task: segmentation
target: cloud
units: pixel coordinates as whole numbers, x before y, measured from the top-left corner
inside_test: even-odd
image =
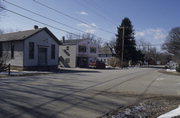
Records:
[[[93,27],[97,27],[98,26],[94,23],[89,24],[81,23],[79,24],[77,24],[77,26],[82,27],[89,28]]]
[[[84,11],[80,11],[82,12],[79,12],[79,14],[84,15],[88,15],[88,13]]]
[[[90,25],[83,23],[79,24],[76,25],[82,27],[90,28]]]
[[[163,44],[166,39],[167,35],[168,35],[168,31],[164,29],[160,28],[156,28],[152,29],[154,28],[150,28],[145,30],[140,31],[136,31],[135,33],[135,37],[137,40],[137,42],[143,40],[146,42],[148,42],[152,44],[158,44],[156,45],[155,45],[158,50],[161,51],[161,44]]]
[[[96,30],[92,28],[96,28],[98,26],[94,23],[87,24],[83,23],[81,23],[76,25],[79,27],[83,27],[85,32],[88,33],[95,34]]]
[[[136,37],[140,37],[145,36],[145,32],[141,31],[143,32],[136,32],[135,35]]]
[[[91,23],[91,26],[96,27],[97,25],[95,23]]]
[[[96,30],[92,29],[88,29],[84,32],[88,33],[95,34]]]
[[[151,29],[142,30],[144,31],[139,31],[135,32],[135,37],[139,39],[144,39],[155,40],[153,41],[157,40],[155,41],[161,41],[166,39],[168,33],[166,33],[168,32],[163,29],[158,28],[154,29],[150,28]]]

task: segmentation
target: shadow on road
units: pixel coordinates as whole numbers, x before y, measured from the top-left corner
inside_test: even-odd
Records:
[[[100,82],[96,82],[95,83],[96,79],[92,85],[93,81],[88,81],[76,78],[76,80],[73,75],[72,78],[66,78],[60,77],[48,78],[49,76],[43,79],[39,76],[35,76],[30,78],[22,78],[14,80],[15,78],[8,80],[6,79],[0,80],[0,118],[24,118],[28,117],[33,118],[72,118],[70,117],[77,118],[82,118],[83,116],[75,114],[78,112],[84,112],[83,114],[87,115],[86,112],[89,111],[99,114],[104,114],[108,112],[106,110],[114,109],[116,105],[116,107],[123,107],[124,105],[119,103],[118,105],[116,101],[110,101],[109,99],[117,98],[117,93],[115,96],[107,94],[102,94],[103,92],[92,93],[89,89],[106,83],[112,81],[116,80],[124,76],[128,75],[121,75],[118,77]],[[134,79],[139,75],[119,83],[113,87],[122,85],[123,84]],[[142,97],[146,93],[153,83],[154,79],[147,87],[142,94]],[[64,70],[63,69],[64,73],[75,72],[79,72],[79,70],[74,70],[70,71],[68,70]],[[127,102],[124,96],[119,95],[118,98],[119,99]],[[85,83],[90,83],[88,87],[80,87]],[[81,72],[90,72],[95,73],[91,70],[82,70]],[[130,75],[134,73],[132,72],[127,74]],[[106,90],[112,89],[108,87]],[[101,97],[97,97],[100,93]],[[70,84],[73,83],[78,83],[80,84]],[[99,73],[98,70],[94,72]],[[107,99],[100,99],[104,97]],[[144,74],[144,75],[149,72],[145,72]],[[74,113],[70,113],[73,111],[74,109]]]
[[[1,80],[0,87],[0,118],[24,118],[28,117],[37,118],[59,118],[66,117],[64,118],[73,117],[78,117],[80,118],[80,116],[69,113],[65,113],[74,108],[77,109],[82,109],[79,111],[91,111],[95,113],[100,113],[104,114],[104,109],[103,111],[102,106],[106,109],[113,109],[114,105],[112,104],[117,105],[117,103],[108,101],[109,100],[103,100],[99,98],[95,98],[99,94],[95,94],[91,96],[87,96],[87,91],[83,91],[87,89],[87,88],[83,89],[71,84],[70,85],[64,84],[60,82],[54,82],[53,83],[53,79],[38,79],[38,77],[34,77],[36,78],[29,79],[22,81],[22,79],[18,79],[17,81],[11,80]],[[83,80],[75,80],[81,82],[83,83]],[[57,80],[56,77],[54,80]],[[68,78],[67,80],[64,81],[68,81]]]
[[[139,67],[144,68],[154,68],[161,69],[165,69],[165,66],[163,65],[143,65]]]
[[[93,70],[89,69],[72,69],[68,68],[70,69],[59,69],[55,71],[52,72],[57,73],[102,73],[100,71],[92,69]]]

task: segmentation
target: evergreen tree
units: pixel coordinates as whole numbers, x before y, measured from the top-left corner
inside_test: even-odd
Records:
[[[139,57],[136,55],[140,55],[138,54],[142,52],[137,51],[136,46],[136,44],[134,34],[135,34],[134,32],[133,25],[132,25],[130,20],[127,17],[123,19],[121,25],[117,28],[116,41],[116,48],[115,46],[116,55],[120,60],[121,58],[122,49],[123,35],[123,29],[124,31],[124,46],[123,61],[126,62],[130,61],[130,60],[134,63],[136,63],[138,61]]]

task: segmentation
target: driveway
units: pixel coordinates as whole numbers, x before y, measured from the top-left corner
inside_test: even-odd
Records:
[[[129,68],[131,69],[117,70],[99,70],[83,69],[77,70],[77,69],[66,71],[62,71],[62,73],[40,75],[30,76],[12,77],[4,78],[0,78],[0,118],[94,118],[102,115],[106,113],[119,107],[128,105],[132,104],[138,100],[143,96],[148,95],[171,95],[176,96],[180,95],[180,77],[176,76],[163,74],[158,72],[158,69],[148,68]]]

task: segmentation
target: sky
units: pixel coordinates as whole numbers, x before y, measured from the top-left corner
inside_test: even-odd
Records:
[[[54,33],[57,38],[61,39],[62,36],[66,36],[68,33],[79,34],[85,33],[90,33],[94,34],[98,37],[102,38],[104,42],[112,40],[117,32],[117,28],[121,23],[123,18],[127,17],[131,20],[133,27],[135,31],[135,38],[137,42],[143,40],[149,42],[153,45],[159,48],[161,44],[165,41],[169,31],[173,28],[179,26],[180,21],[180,17],[179,13],[180,9],[180,0],[4,0],[6,1],[1,0],[1,4],[7,9],[16,12],[12,13],[6,10],[0,13],[0,28],[8,32],[32,29],[34,25],[38,25],[40,27],[47,27]],[[28,12],[22,9],[18,8],[13,5],[7,3],[9,2],[24,8],[40,15],[36,15]],[[36,22],[15,14],[16,13],[20,14],[40,22]],[[40,5],[39,3],[46,5],[47,7]],[[41,15],[50,19],[43,18],[40,16]],[[54,9],[49,9],[48,7],[52,8]],[[42,22],[43,24],[39,23]]]

